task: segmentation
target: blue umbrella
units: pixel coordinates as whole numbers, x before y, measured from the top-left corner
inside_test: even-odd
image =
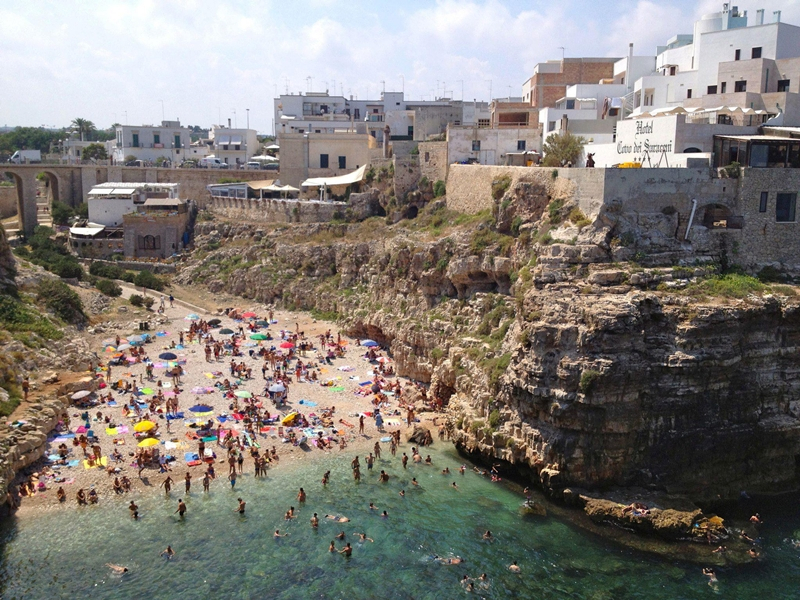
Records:
[[[379,346],[379,344],[373,340],[369,339],[361,341],[361,346],[368,347],[375,347]]]
[[[177,359],[177,355],[173,353],[169,352],[165,352],[159,355],[160,359],[169,361]]]
[[[213,407],[212,407],[208,405],[196,405],[188,409],[192,412],[195,413],[204,413],[208,412],[213,411]]]

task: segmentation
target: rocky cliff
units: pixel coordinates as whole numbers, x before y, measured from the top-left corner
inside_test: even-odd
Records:
[[[377,217],[361,223],[258,227],[228,222],[199,223],[196,233],[196,251],[176,276],[180,283],[203,283],[212,291],[224,290],[256,301],[318,311],[319,316],[338,320],[353,334],[371,337],[392,349],[400,373],[431,384],[432,392],[447,403],[454,442],[471,453],[511,463],[558,497],[570,486],[598,489],[634,485],[685,493],[696,499],[737,497],[740,491],[780,491],[797,487],[800,458],[800,415],[797,350],[800,321],[794,287],[766,285],[745,276],[716,277],[720,265],[703,262],[665,267],[664,255],[649,269],[634,261],[642,251],[620,243],[619,219],[612,214],[584,215],[559,192],[559,182],[496,182],[492,214],[464,215],[434,203],[413,219],[390,225]]]

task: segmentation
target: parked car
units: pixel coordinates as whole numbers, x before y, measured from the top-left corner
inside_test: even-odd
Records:
[[[246,170],[260,170],[262,169],[262,165],[260,162],[256,161],[251,161],[244,164],[242,168]]]
[[[279,171],[279,163],[267,163],[262,167],[265,170]]]
[[[148,166],[146,162],[147,161],[139,160],[134,160],[126,163],[125,162],[125,166],[130,167],[144,167]]]
[[[178,164],[179,168],[196,168],[197,166],[197,161],[196,161],[192,159],[187,159]]]
[[[200,168],[223,169],[228,169],[229,165],[218,158],[214,157],[207,157],[200,159],[198,165]]]

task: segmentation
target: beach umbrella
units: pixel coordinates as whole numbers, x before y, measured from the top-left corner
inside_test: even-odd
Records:
[[[209,412],[213,410],[213,407],[212,407],[208,405],[203,405],[199,404],[189,408],[189,412],[190,411],[194,413],[205,413]]]
[[[138,447],[149,447],[154,446],[159,444],[159,440],[154,438],[147,438],[138,443]]]
[[[128,341],[130,343],[140,343],[145,342],[148,336],[144,335],[131,335],[133,336],[129,336]]]
[[[283,425],[287,425],[293,422],[296,417],[298,416],[298,412],[292,412],[287,415],[280,420]]]
[[[105,351],[105,352],[109,353],[113,353],[117,351],[115,347],[113,346],[106,346]]]
[[[228,328],[223,328],[225,329],[221,329],[219,332],[220,335],[230,335],[234,334],[234,331]]]
[[[256,333],[251,335],[250,334],[250,339],[257,340],[266,340],[268,336],[262,333]]]
[[[270,392],[277,393],[283,392],[286,390],[285,386],[281,383],[276,383],[272,385],[268,388],[269,393]]]
[[[290,342],[286,341],[280,344],[280,348],[287,349],[294,348],[294,344],[293,344]]]
[[[251,392],[244,390],[239,390],[233,393],[238,397],[241,398],[251,398],[252,396]]]
[[[246,319],[248,319],[253,318],[257,316],[257,314],[251,311],[250,312],[246,312],[242,314],[242,317]]]
[[[220,324],[221,322],[222,321],[218,318],[214,318],[209,321],[208,324],[212,326],[216,326]]]
[[[83,390],[75,392],[70,396],[74,400],[78,400],[86,397],[90,395],[91,395],[92,392],[88,390]]]
[[[134,432],[145,432],[150,430],[156,427],[156,424],[150,421],[145,420],[139,422],[134,425]]]
[[[256,321],[256,325],[260,327],[265,327],[269,326],[269,322],[265,320],[261,319],[263,320],[258,320]]]
[[[192,388],[191,393],[195,394],[200,395],[208,394],[213,392],[213,388],[205,387],[196,387]]]
[[[110,339],[103,340],[102,343],[103,346],[116,346],[116,340],[114,339],[108,338]]]
[[[176,354],[169,352],[165,352],[159,355],[159,359],[170,361],[176,360],[178,358]]]
[[[390,359],[386,357],[378,357],[377,360],[377,362],[381,363],[385,363],[390,362]]]
[[[375,394],[378,394],[381,390],[380,385],[377,383],[373,383],[371,387],[371,391]]]
[[[193,313],[191,313],[184,318],[184,319],[193,321],[195,320],[199,320],[200,318],[197,314]]]
[[[375,347],[379,346],[379,344],[373,340],[369,339],[361,341],[361,346],[368,347]]]
[[[117,347],[117,351],[124,351],[129,349],[132,348],[131,344],[129,343],[124,343]]]

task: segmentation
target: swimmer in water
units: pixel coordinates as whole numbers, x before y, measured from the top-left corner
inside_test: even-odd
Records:
[[[511,565],[509,565],[508,569],[512,572],[516,573],[520,573],[522,569],[518,566],[517,561],[512,561]]]
[[[289,533],[281,534],[278,529],[276,529],[273,535],[274,538],[280,538],[285,537],[289,535]]]
[[[403,490],[402,489],[399,493],[400,496],[403,497],[405,496],[405,491]]]
[[[386,510],[384,510],[381,515],[384,518],[388,518],[388,514]]]
[[[113,570],[113,571],[117,573],[122,574],[129,572],[129,569],[126,567],[114,564],[108,563],[107,562],[105,566],[106,566]]]
[[[456,483],[457,482],[452,482],[451,487],[452,487],[457,490],[458,488],[458,487]]]
[[[371,502],[370,501],[369,508],[369,509],[373,510],[377,510],[377,507],[373,505],[375,504]]]
[[[172,549],[170,545],[168,545],[166,549],[159,555],[162,556],[166,556],[167,559],[171,559],[175,554],[174,550]]]
[[[418,486],[419,484],[416,479],[417,478],[412,478],[411,482],[413,486]]]
[[[357,532],[353,534],[359,536],[359,541],[362,543],[366,541],[373,542],[375,541],[373,539],[366,536],[366,533],[359,533]]]
[[[334,537],[339,540],[344,540],[345,538],[345,533],[346,532],[342,531]]]
[[[343,549],[339,551],[340,554],[344,554],[346,557],[350,557],[352,553],[352,548],[349,542],[348,542]]]
[[[326,513],[325,518],[336,521],[342,523],[351,521],[350,520],[350,519],[344,516],[340,516],[327,514]]]
[[[335,542],[332,540],[330,543],[329,548],[329,552],[332,553],[336,552]]]
[[[710,568],[704,568],[702,572],[705,575],[709,578],[709,583],[708,581],[709,586],[714,587],[718,584],[718,580],[716,574],[714,570]]]
[[[490,530],[486,530],[486,532],[482,536],[484,540],[488,540],[491,541],[494,539],[492,534]]]
[[[439,555],[434,555],[432,558],[441,564],[448,565],[454,565],[459,564],[466,561],[458,556],[448,558],[442,557],[437,556]]]
[[[461,475],[464,475],[466,471],[467,467],[463,463],[459,469]]]
[[[442,471],[442,474],[450,474],[450,472],[449,467],[445,467]]]

